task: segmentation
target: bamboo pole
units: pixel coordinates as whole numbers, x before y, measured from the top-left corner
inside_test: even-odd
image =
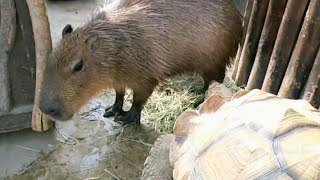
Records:
[[[32,129],[36,131],[46,131],[50,129],[53,125],[52,121],[49,120],[47,116],[42,113],[39,108],[39,96],[41,88],[43,77],[43,69],[49,52],[52,48],[52,44],[50,32],[50,28],[47,13],[45,4],[43,0],[26,0],[28,5],[32,23],[34,35],[36,54],[36,60],[37,64],[36,73],[36,85],[34,105],[32,121]]]
[[[259,90],[262,86],[263,82],[268,66],[274,45],[281,22],[287,1],[288,0],[270,0],[267,13],[265,22],[260,39],[258,48],[253,67],[251,71],[246,89],[250,90],[258,88]]]
[[[311,71],[307,82],[305,87],[304,88],[303,92],[300,97],[301,99],[305,99],[306,100],[312,105],[316,108],[319,108],[320,104],[320,47],[314,62],[313,67]]]
[[[263,23],[265,18],[269,0],[254,0],[253,6],[252,8],[251,17],[249,22],[244,44],[242,52],[239,60],[238,69],[236,76],[236,83],[241,86],[246,84],[251,70],[256,52],[256,50],[260,36],[263,27]]]
[[[288,0],[282,21],[279,30],[277,37],[268,67],[262,87],[262,90],[270,93],[277,94],[285,73],[285,71],[288,65],[289,59],[301,26],[303,19],[304,14],[308,4],[309,0]]]
[[[245,37],[247,30],[251,15],[253,3],[254,0],[247,0],[247,2],[245,10],[244,17],[242,21],[243,30],[242,39],[239,46],[235,60],[234,71],[233,69],[232,79],[235,80],[237,71],[238,71],[238,66],[240,57],[242,52],[242,48],[245,40]]]
[[[320,45],[320,0],[311,0],[305,17],[304,22],[302,27],[294,50],[291,57],[286,73],[278,94],[281,97],[294,99],[299,98],[302,89],[306,83],[309,74],[311,70]]]

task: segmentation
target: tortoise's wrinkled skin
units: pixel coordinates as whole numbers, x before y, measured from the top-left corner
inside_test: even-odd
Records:
[[[145,162],[144,167],[142,178],[142,179],[147,180],[161,180],[159,179],[166,180],[174,178],[172,176],[173,168],[170,164],[169,157],[170,151],[170,147],[171,143],[175,137],[172,133],[167,135],[161,135],[156,141],[151,149],[148,157]]]

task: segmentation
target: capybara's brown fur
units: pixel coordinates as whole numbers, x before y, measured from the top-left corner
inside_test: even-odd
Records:
[[[78,109],[84,105],[97,93],[106,88],[116,88],[116,100],[112,109],[106,109],[105,117],[114,116],[123,121],[140,123],[140,115],[144,104],[151,94],[158,82],[179,74],[191,72],[199,73],[204,79],[206,88],[212,80],[220,82],[224,79],[226,67],[230,63],[230,59],[235,56],[242,33],[242,23],[240,14],[231,0],[124,0],[115,7],[106,6],[94,14],[87,24],[73,31],[72,27],[68,24],[63,31],[63,37],[59,45],[50,53],[48,63],[45,69],[44,81],[40,99],[40,109],[54,119],[59,120],[69,120]],[[133,89],[134,95],[133,104],[129,112],[122,112],[123,97],[125,88]]]

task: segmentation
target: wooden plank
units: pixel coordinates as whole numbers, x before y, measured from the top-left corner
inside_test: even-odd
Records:
[[[288,65],[291,53],[296,41],[303,19],[309,0],[288,0],[282,21],[279,30],[277,37],[271,57],[265,77],[262,87],[262,90],[270,93],[277,94],[284,76],[286,69]]]
[[[245,9],[245,13],[242,21],[243,31],[242,39],[239,46],[235,60],[234,68],[232,76],[232,79],[235,80],[239,62],[242,51],[242,48],[245,40],[245,36],[247,32],[248,25],[250,20],[252,9],[253,4],[254,0],[247,0],[246,8]]]
[[[3,54],[5,54],[8,59],[7,60],[6,68],[8,80],[10,86],[9,93],[6,98],[10,99],[10,106],[9,111],[4,112],[0,110],[0,133],[15,131],[31,127],[31,118],[33,106],[35,86],[35,70],[36,66],[35,61],[34,42],[31,21],[28,9],[25,1],[15,0],[14,3],[15,7],[14,16],[15,29],[10,36],[14,36],[14,40],[7,41],[8,47]],[[13,17],[7,16],[7,20]],[[0,87],[4,84],[0,83]]]
[[[35,72],[36,66],[34,37],[32,28],[30,15],[25,1],[15,0],[15,3],[17,15],[16,32],[15,37],[15,42],[13,46],[9,52],[8,51],[9,57],[8,68],[10,80],[10,84],[11,90],[10,94],[11,102],[11,108],[14,108],[27,105],[33,105],[34,101],[35,87],[36,76]],[[28,120],[31,121],[31,119]]]
[[[262,86],[268,66],[274,45],[284,12],[286,6],[287,0],[270,0],[267,13],[265,22],[260,39],[258,48],[253,67],[251,71],[246,89],[249,90],[256,89],[260,89]]]
[[[32,118],[32,112],[26,112],[28,113],[12,114],[8,114],[0,117],[0,133],[4,133],[9,132],[16,131],[31,127],[31,123],[30,119]],[[26,121],[26,119],[29,119],[29,121]]]
[[[304,22],[302,27],[294,50],[291,57],[286,73],[278,94],[280,97],[296,99],[300,97],[301,92],[308,79],[308,76],[311,70],[316,56],[320,45],[320,0],[311,0],[305,17]]]
[[[320,47],[319,49],[316,57],[311,71],[307,82],[305,88],[304,86],[303,94],[302,92],[300,98],[303,99],[307,100],[308,102],[316,108],[319,108],[320,104]]]
[[[263,0],[265,1],[258,0],[254,0],[253,6],[252,8],[251,17],[249,22],[244,44],[242,52],[239,60],[238,69],[235,80],[236,84],[241,86],[246,84],[253,64],[259,40],[263,26],[268,6],[268,4],[269,0]]]
[[[15,39],[16,25],[16,13],[15,6],[13,0],[0,0],[0,9],[1,13],[0,20],[1,23],[0,26],[0,75],[1,73],[0,80],[0,111],[5,112],[9,112],[11,107],[10,90],[9,76],[8,67],[8,59],[9,61],[8,53],[11,49],[13,45]]]
[[[36,73],[36,87],[32,120],[32,129],[36,131],[47,131],[52,127],[53,123],[40,111],[39,106],[39,95],[41,90],[41,86],[43,79],[43,69],[47,58],[49,53],[52,48],[52,42],[50,33],[50,29],[45,2],[42,0],[26,0],[28,5],[32,22],[36,51],[36,60],[37,64]]]

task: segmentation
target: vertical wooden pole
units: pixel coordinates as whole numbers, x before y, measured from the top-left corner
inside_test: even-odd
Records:
[[[11,108],[10,89],[8,66],[9,57],[8,53],[12,48],[14,44],[16,32],[16,11],[15,4],[13,0],[0,0],[0,14],[1,12],[0,19],[0,74],[0,112],[9,112]]]
[[[316,108],[319,108],[320,104],[320,47],[319,49],[316,58],[311,71],[307,82],[302,93],[301,94],[300,98],[309,101],[311,105],[312,105]]]
[[[320,0],[311,0],[305,17],[304,22],[302,27],[294,50],[291,57],[286,73],[278,94],[281,97],[294,99],[299,98],[301,92],[307,80],[319,48],[320,44]]]
[[[238,86],[239,85],[245,85],[247,82],[253,63],[261,32],[263,27],[264,21],[266,14],[269,0],[254,0],[253,6],[252,9],[251,16],[248,27],[242,52],[239,60],[238,69],[235,80]]]
[[[299,32],[302,22],[309,0],[288,0],[282,21],[279,30],[277,37],[271,57],[265,77],[262,87],[262,90],[270,93],[277,94],[285,73],[290,57],[293,48]]]
[[[43,69],[46,62],[49,51],[52,49],[52,44],[49,23],[46,8],[44,0],[26,0],[28,5],[33,27],[35,44],[36,54],[36,61],[37,65],[36,72],[36,84],[35,97],[33,113],[32,124],[32,129],[36,131],[46,131],[52,127],[53,123],[40,111],[39,106],[39,95],[43,78]]]
[[[233,69],[232,79],[235,80],[237,71],[238,71],[238,66],[240,57],[242,52],[242,48],[244,43],[247,31],[248,25],[250,20],[252,9],[253,4],[254,0],[247,0],[247,2],[246,6],[243,20],[242,24],[243,28],[242,40],[241,40],[239,48],[237,52],[237,54],[235,60],[234,71]]]
[[[263,83],[270,59],[274,45],[281,22],[286,5],[287,0],[270,0],[267,13],[265,22],[260,39],[258,48],[253,67],[251,71],[246,89],[250,90],[258,88],[261,88]]]

